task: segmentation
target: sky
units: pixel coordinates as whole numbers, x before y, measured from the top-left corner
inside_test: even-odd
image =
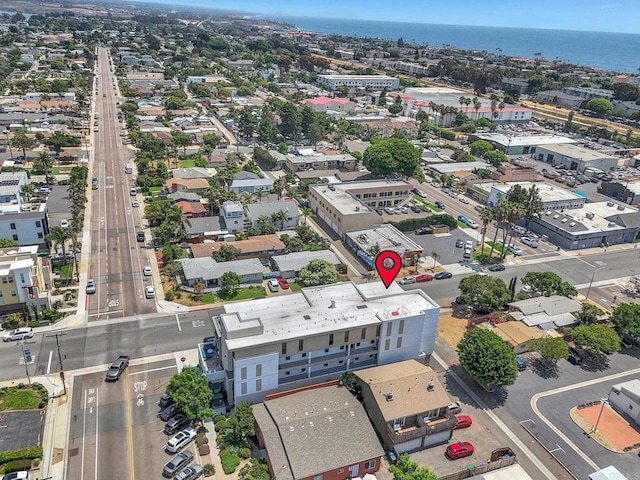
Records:
[[[303,16],[365,20],[378,20],[440,24],[496,26],[615,32],[626,33],[640,33],[640,1],[636,0],[429,0],[141,0],[152,3],[176,4],[239,10],[270,15]]]

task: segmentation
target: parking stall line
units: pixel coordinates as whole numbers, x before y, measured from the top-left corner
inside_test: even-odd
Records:
[[[171,366],[161,367],[159,367],[154,369],[150,369],[141,371],[133,372],[129,373],[130,376],[141,374],[144,374],[152,372],[164,370],[173,369],[178,368],[174,365]]]
[[[175,315],[178,328],[179,331],[183,330],[181,328],[180,320],[179,319],[179,315],[177,314]]]

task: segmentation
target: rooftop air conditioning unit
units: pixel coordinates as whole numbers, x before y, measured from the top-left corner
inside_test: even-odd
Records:
[[[563,222],[563,224],[567,222],[568,219],[567,218],[563,218],[561,221],[562,224]]]
[[[555,214],[553,217],[553,219],[558,219],[559,218],[559,214]]]
[[[614,205],[614,203],[609,201],[606,203],[607,207],[613,207]]]
[[[568,225],[571,227],[574,227],[576,224],[576,222],[572,222]]]
[[[620,204],[617,208],[617,210],[622,211],[624,211],[625,210],[625,206],[621,205]]]
[[[588,219],[593,219],[594,217],[594,213],[590,212],[589,212],[585,214],[585,217]]]

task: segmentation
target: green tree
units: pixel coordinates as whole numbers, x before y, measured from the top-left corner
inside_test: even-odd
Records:
[[[518,369],[514,353],[508,345],[496,334],[492,331],[480,328],[473,328],[466,331],[457,348],[460,362],[473,378],[484,386],[504,386],[513,384],[516,380]]]
[[[21,129],[16,131],[11,142],[12,146],[21,150],[24,161],[26,164],[27,160],[26,150],[34,147],[35,143],[34,139],[28,136],[26,129]]]
[[[312,260],[299,271],[299,281],[302,286],[314,286],[335,283],[338,279],[338,274],[334,265],[327,261],[322,259],[315,259],[317,260]]]
[[[596,322],[600,316],[604,314],[603,310],[597,306],[591,303],[583,302],[581,310],[578,315],[578,319],[581,324],[592,324]]]
[[[258,137],[259,141],[267,146],[267,148],[275,143],[278,134],[278,130],[273,113],[269,106],[265,105],[262,110],[261,118],[258,127]]]
[[[219,253],[223,257],[223,261],[232,261],[237,259],[242,252],[239,248],[238,248],[229,243],[224,243],[220,246]],[[218,253],[217,251],[213,253]]]
[[[225,443],[240,446],[247,446],[250,438],[255,436],[255,420],[252,412],[252,408],[251,404],[247,402],[243,402],[236,406],[231,412],[227,419],[227,430],[224,435]]]
[[[24,326],[25,322],[21,314],[17,313],[11,313],[4,316],[3,321],[4,328],[8,330],[18,328]]]
[[[236,293],[240,286],[242,280],[240,276],[234,272],[229,271],[224,273],[220,278],[219,282],[220,290],[221,295],[228,297],[233,297]]]
[[[491,177],[491,170],[487,168],[477,168],[473,170],[473,173],[480,179],[487,179]]]
[[[403,109],[404,108],[402,104],[397,102],[395,102],[387,108],[390,114],[395,115],[399,114]]]
[[[540,293],[545,296],[558,295],[562,295],[570,298],[577,296],[577,290],[570,283],[563,281],[560,276],[552,272],[543,272],[533,271],[527,273],[522,279],[522,283],[531,286],[534,291]]]
[[[303,251],[304,247],[304,244],[300,238],[296,237],[295,237],[291,239],[290,239],[287,245],[287,251],[290,252],[299,252]]]
[[[3,248],[14,247],[18,246],[18,241],[10,239],[4,238],[0,238],[0,248]]]
[[[43,170],[45,177],[45,183],[51,183],[50,169],[52,168],[54,162],[52,157],[46,152],[41,152],[38,156],[33,163],[33,170]]]
[[[26,198],[26,202],[29,203],[31,199],[34,196],[36,188],[34,183],[29,183],[25,184],[21,187],[21,194]]]
[[[459,284],[461,302],[472,306],[475,311],[493,311],[499,309],[510,301],[510,297],[509,292],[505,283],[502,279],[492,276],[475,274],[461,280]]]
[[[372,139],[372,145],[367,148],[363,155],[363,164],[375,175],[381,175],[398,174],[406,176],[416,176],[419,169],[421,152],[406,140],[394,138],[387,139]]]
[[[485,140],[478,140],[470,144],[469,148],[472,155],[482,157],[486,153],[494,149],[491,143]]]
[[[586,103],[585,108],[601,116],[604,116],[612,112],[613,112],[613,107],[612,103],[608,100],[603,98],[593,98]]]
[[[420,467],[417,462],[411,460],[408,454],[405,453],[400,455],[395,465],[390,465],[388,469],[393,475],[393,480],[437,480],[437,476],[425,467]]]
[[[191,145],[193,141],[191,135],[180,131],[175,131],[171,132],[171,143],[176,147],[183,147],[183,155],[186,156],[186,147]]]
[[[567,359],[569,353],[567,344],[563,338],[559,337],[543,337],[545,338],[532,339],[527,342],[527,348],[531,351],[536,351],[540,353],[543,358],[551,362],[556,362],[560,359]]]
[[[220,143],[221,139],[221,137],[215,134],[211,133],[203,135],[203,144],[209,146],[214,149],[217,148]]]
[[[618,100],[627,101],[633,101],[637,100],[640,96],[640,90],[635,86],[628,83],[618,82],[613,85],[614,98]]]
[[[488,163],[495,167],[499,166],[503,163],[507,163],[507,156],[502,151],[496,150],[492,150],[485,153],[483,157]]]
[[[587,349],[594,352],[611,353],[620,350],[620,339],[612,325],[606,324],[597,324],[581,325],[572,329],[570,333],[576,346]]]
[[[617,332],[621,334],[626,334],[636,339],[640,339],[640,304],[636,303],[623,303],[615,308],[611,316],[611,320]]]
[[[191,420],[199,420],[212,416],[213,412],[210,407],[213,396],[213,392],[209,386],[206,377],[203,376],[197,367],[184,367],[181,372],[171,378],[167,387],[167,392],[182,412]]]
[[[58,247],[61,247],[62,253],[64,257],[64,262],[66,265],[66,243],[70,238],[70,233],[68,228],[64,228],[57,226],[52,228],[49,234],[45,238],[48,242],[52,244],[53,250],[57,252]]]

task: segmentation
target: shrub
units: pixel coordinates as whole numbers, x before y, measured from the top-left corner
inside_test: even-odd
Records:
[[[225,449],[220,453],[220,457],[223,470],[226,474],[230,474],[234,472],[236,468],[240,463],[240,459],[236,454],[231,453],[229,449]]]
[[[198,435],[196,439],[196,445],[198,446],[208,444],[209,439],[205,436],[207,435]]]
[[[210,449],[209,445],[205,444],[204,445],[200,445],[198,448],[199,453],[202,457],[202,455],[207,455],[210,453]]]
[[[218,433],[225,431],[228,427],[228,425],[225,418],[225,420],[220,422],[216,421],[214,424],[215,431]]]
[[[0,466],[0,473],[10,473],[19,471],[30,470],[32,466],[33,460],[15,460],[6,463]]]
[[[243,459],[247,459],[251,457],[251,449],[249,448],[240,448],[238,454],[239,457]]]
[[[202,425],[203,426],[198,427],[197,432],[198,435],[203,435],[209,432],[209,431],[206,427]]]
[[[222,422],[226,422],[227,418],[225,415],[221,414],[217,415],[213,418],[214,423]]]
[[[41,409],[45,407],[47,403],[43,401],[40,401],[38,405],[38,409]]]
[[[43,450],[41,446],[33,446],[15,450],[0,452],[0,464],[5,464],[11,461],[18,460],[23,460],[41,458]]]
[[[206,476],[206,474],[212,475],[215,474],[215,467],[213,464],[209,463],[206,464],[202,466]]]

